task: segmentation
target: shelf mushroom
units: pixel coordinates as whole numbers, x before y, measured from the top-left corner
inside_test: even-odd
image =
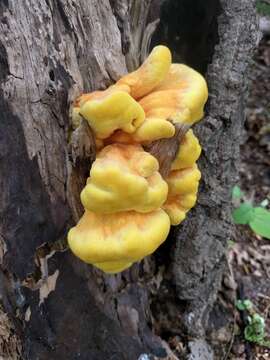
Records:
[[[116,273],[124,270],[153,252],[166,240],[171,225],[177,225],[186,218],[186,213],[195,205],[201,174],[196,164],[202,150],[197,139],[189,127],[203,117],[203,110],[208,94],[206,82],[202,76],[194,70],[184,64],[171,64],[171,53],[166,46],[156,46],[139,69],[122,77],[116,84],[103,91],[97,91],[87,94],[83,94],[75,101],[73,109],[73,126],[77,127],[82,116],[93,130],[98,146],[98,153],[92,165],[86,185],[80,195],[85,211],[78,224],[68,232],[68,241],[71,251],[82,260],[93,265],[107,273]],[[163,162],[157,153],[162,153]],[[165,162],[167,170],[162,169]]]

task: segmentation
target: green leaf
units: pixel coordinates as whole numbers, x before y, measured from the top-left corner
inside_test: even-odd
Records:
[[[270,211],[260,207],[257,207],[253,209],[253,215],[255,215],[249,219],[251,220],[248,221],[251,228],[255,233],[259,235],[268,239],[270,239]]]
[[[252,342],[265,347],[270,348],[270,341],[266,339],[265,328],[265,321],[263,317],[257,313],[256,313],[249,317],[248,318],[249,324],[245,327],[244,332],[245,339],[250,342]]]
[[[251,317],[249,325],[247,325],[244,331],[245,339],[252,342],[259,343],[264,340],[265,336],[265,321],[263,317],[256,313]]]
[[[239,186],[238,187],[237,185],[233,187],[232,192],[232,198],[235,199],[239,199],[243,197],[244,195],[244,194],[241,190]]]
[[[258,343],[260,346],[263,346],[269,349],[270,349],[270,340],[264,339]]]
[[[263,15],[264,16],[270,16],[270,4],[263,0],[257,0],[256,2],[256,6],[258,13]]]
[[[246,300],[237,300],[236,305],[237,309],[241,311],[246,310],[251,310],[253,307],[253,303],[248,299],[244,299]]]
[[[235,224],[247,224],[251,222],[254,217],[254,209],[252,205],[248,203],[242,203],[238,208],[233,211],[232,216]]]
[[[269,204],[269,200],[268,199],[264,199],[260,204],[260,207],[266,208]]]

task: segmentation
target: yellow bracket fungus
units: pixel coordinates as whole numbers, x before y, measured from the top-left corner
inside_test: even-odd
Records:
[[[191,125],[200,120],[204,114],[203,109],[208,97],[208,92],[207,85],[204,78],[198,72],[187,66],[182,64],[172,64],[168,73],[164,80],[157,86],[149,99],[152,101],[152,105],[150,106],[148,116],[162,110],[161,102],[160,104],[155,102],[157,95],[154,93],[157,92],[159,97],[163,99],[164,109],[163,115],[170,118],[175,122],[187,123]],[[147,98],[143,99],[144,104],[148,104]],[[141,104],[145,111],[144,105],[141,102]],[[168,97],[171,97],[170,101],[168,101]]]
[[[103,139],[108,137],[116,130],[121,129],[127,133],[133,133],[143,122],[145,118],[144,112],[141,106],[126,92],[117,90],[117,91],[100,98],[84,102],[80,107],[79,114],[85,118],[94,132],[97,138]]]
[[[98,151],[85,186],[81,193],[81,199],[85,211],[79,223],[69,231],[68,240],[71,251],[82,260],[93,265],[107,273],[116,273],[124,270],[155,251],[166,238],[169,232],[170,225],[177,225],[186,218],[186,213],[195,205],[201,174],[196,164],[201,152],[201,148],[197,138],[189,127],[203,117],[203,110],[208,94],[206,82],[202,76],[194,70],[183,64],[172,64],[170,50],[164,46],[156,46],[138,70],[124,76],[106,90],[83,94],[73,103],[73,128],[79,127],[81,116],[85,119],[94,132]],[[152,144],[163,154],[162,161],[153,151],[149,152]],[[168,169],[166,173],[162,168],[165,162]]]
[[[187,211],[191,209],[195,205],[196,201],[199,182],[201,175],[200,171],[198,169],[197,165],[193,165],[193,167],[177,170],[171,171],[167,179],[166,180],[169,186],[169,190],[168,197],[166,203],[161,207],[166,211],[170,218],[172,225],[177,225],[184,220]]]
[[[98,213],[108,214],[123,211],[133,210],[144,213],[160,208],[162,204],[166,201],[168,192],[168,186],[161,176],[158,171],[159,166],[157,160],[151,155],[143,150],[141,146],[115,144],[107,146],[101,150],[92,166],[87,184],[81,194],[81,200],[84,207],[88,210]]]
[[[152,91],[155,87],[159,85],[160,81],[165,78],[169,71],[171,64],[171,54],[170,50],[166,47],[161,45],[154,48],[149,56],[139,69],[133,72],[128,74],[120,79],[117,83],[117,85],[127,85],[130,89],[130,93],[132,97],[136,100],[146,95]]]
[[[121,271],[155,251],[166,238],[170,228],[170,221],[168,215],[161,209],[144,214],[133,211],[105,215],[92,212],[86,211],[76,227],[71,229],[68,236],[69,245],[74,254],[84,261],[92,264],[106,272],[113,273]]]
[[[198,159],[201,153],[201,147],[198,140],[196,136],[194,135],[192,130],[189,130],[184,137],[179,148],[175,159],[172,164],[171,169],[172,170],[177,170],[187,168],[193,166],[194,164]]]

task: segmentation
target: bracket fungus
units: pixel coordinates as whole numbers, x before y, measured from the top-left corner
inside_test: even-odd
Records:
[[[198,187],[201,174],[196,163],[201,151],[200,143],[189,127],[203,117],[203,110],[208,94],[206,82],[200,74],[186,65],[171,63],[171,53],[166,46],[156,46],[139,69],[122,77],[116,84],[103,91],[97,91],[87,94],[83,94],[73,103],[73,128],[78,127],[82,118],[86,120],[95,135],[98,152],[90,170],[90,174],[86,184],[81,193],[81,201],[85,209],[84,213],[78,224],[68,232],[68,241],[71,251],[82,260],[93,265],[107,273],[116,273],[124,270],[153,252],[165,241],[171,225],[177,225],[186,218],[186,214],[196,203]]]
[[[93,163],[87,183],[81,194],[81,200],[85,209],[101,214],[107,214],[133,210],[142,213],[150,212],[160,208],[162,204],[166,201],[168,193],[168,185],[158,172],[159,166],[157,159],[147,152],[146,153],[140,145],[133,145],[113,144],[105,147],[98,153],[96,161]]]

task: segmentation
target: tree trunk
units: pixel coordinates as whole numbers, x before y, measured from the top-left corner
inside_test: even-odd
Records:
[[[168,335],[180,333],[202,338],[207,327],[207,318],[219,288],[225,261],[226,246],[232,230],[230,220],[230,191],[237,175],[239,146],[242,136],[248,64],[257,39],[257,30],[254,1],[248,0],[211,0],[206,4],[205,0],[162,1],[158,0],[1,0],[0,5],[0,204],[0,315],[6,336],[0,339],[0,355],[5,359],[50,359],[137,360],[143,353],[164,358],[170,351],[165,339]],[[207,71],[210,95],[205,118],[195,129],[204,150],[199,166],[203,175],[197,207],[188,214],[187,220],[172,231],[166,242],[155,254],[121,274],[108,276],[78,260],[66,248],[66,234],[82,213],[79,196],[93,159],[90,148],[84,161],[71,161],[70,138],[71,126],[69,116],[70,103],[81,92],[103,89],[140,64],[151,46],[161,42],[171,48],[175,62],[183,61],[203,72]]]

